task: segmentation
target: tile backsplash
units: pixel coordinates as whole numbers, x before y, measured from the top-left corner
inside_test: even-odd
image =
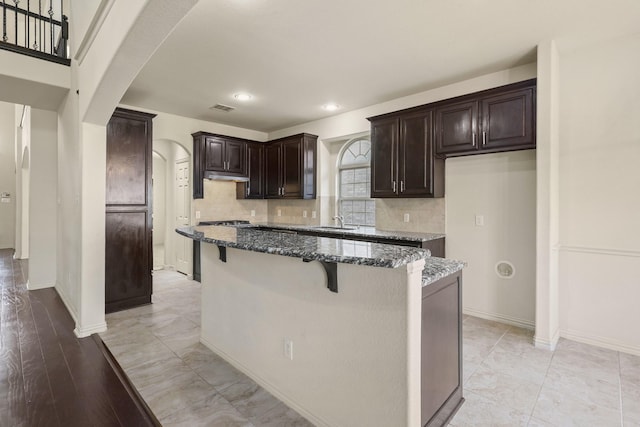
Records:
[[[194,200],[192,207],[195,218],[195,211],[200,211],[201,219],[196,219],[195,224],[200,220],[216,220],[236,219],[254,222],[266,222],[308,225],[333,224],[336,200],[334,196],[321,196],[312,200],[292,200],[282,199],[260,200],[236,200],[236,182],[204,180],[204,198]],[[380,230],[445,233],[445,198],[427,199],[415,199],[376,199],[376,227]],[[404,222],[404,214],[409,214],[409,222]],[[255,216],[251,216],[251,211],[255,211]],[[316,211],[316,218],[311,214]]]
[[[192,204],[193,214],[193,218],[195,218],[195,212],[200,210],[200,219],[195,219],[195,223],[201,220],[227,220],[231,219],[246,220],[253,222],[263,222],[267,221],[267,200],[240,200],[236,199],[236,183],[227,181],[204,180],[204,199],[194,199]],[[251,216],[251,211],[255,211],[255,216]]]
[[[405,198],[403,199],[376,199],[376,228],[381,230],[398,231],[445,233],[445,198],[435,198],[431,199],[419,198]],[[404,218],[405,214],[409,214],[409,222],[404,222]]]

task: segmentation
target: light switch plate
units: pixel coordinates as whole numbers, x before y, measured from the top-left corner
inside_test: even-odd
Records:
[[[484,216],[482,215],[476,215],[475,218],[475,225],[478,226],[484,226]]]

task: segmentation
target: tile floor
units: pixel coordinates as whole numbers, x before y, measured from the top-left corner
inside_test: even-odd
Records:
[[[532,347],[532,332],[502,324],[466,316],[463,323],[464,339],[464,394],[466,401],[450,425],[457,427],[475,426],[586,427],[607,427],[611,426],[640,427],[640,357],[629,355],[562,339],[554,353]],[[164,270],[154,272],[154,304],[108,315],[109,331],[100,335],[164,426],[311,426],[309,422],[199,343],[200,304],[198,283],[187,280],[179,273]]]

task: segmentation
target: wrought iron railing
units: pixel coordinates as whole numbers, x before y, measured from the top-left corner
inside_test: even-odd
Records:
[[[1,6],[2,20],[2,33],[0,41],[0,48],[11,51],[63,64],[70,65],[68,49],[69,30],[68,19],[63,12],[63,0],[2,0]]]

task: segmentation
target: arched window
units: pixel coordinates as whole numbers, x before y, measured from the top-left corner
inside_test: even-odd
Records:
[[[371,157],[371,144],[368,137],[360,137],[347,142],[340,152],[338,163],[338,208],[339,214],[344,216],[345,224],[375,226],[375,201],[370,197],[371,177],[370,161]]]

